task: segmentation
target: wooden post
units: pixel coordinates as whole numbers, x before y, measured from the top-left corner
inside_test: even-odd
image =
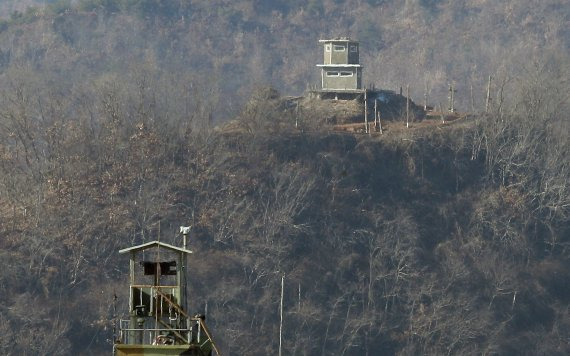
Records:
[[[488,81],[488,83],[486,97],[485,112],[487,113],[489,109],[490,101],[490,96],[491,84],[492,76],[489,76]]]
[[[298,124],[299,108],[299,102],[297,101],[295,117],[295,128],[298,128]]]
[[[369,133],[368,125],[367,108],[367,91],[365,88],[364,97],[364,110],[365,128],[365,132],[368,133]]]
[[[454,88],[453,84],[450,84],[449,86],[448,105],[448,111],[450,112],[454,112]]]
[[[474,113],[475,111],[474,107],[475,107],[473,91],[473,85],[471,81],[470,85],[470,89],[471,103],[471,113]]]
[[[377,117],[377,99],[375,99],[374,104],[374,130],[376,131],[378,130]]]
[[[445,119],[444,114],[442,108],[441,101],[439,104],[439,109],[441,117],[442,123],[445,124]]]
[[[298,287],[298,311],[300,314],[301,308],[301,285],[299,282]]]
[[[425,79],[424,97],[424,111],[427,111],[428,101],[428,86],[427,79]]]
[[[378,121],[380,134],[383,134],[383,131],[381,121],[381,115],[379,110],[378,115]]]
[[[455,88],[453,83],[452,82],[451,89],[451,112],[453,113],[455,112],[454,101]]]
[[[406,85],[406,127],[409,128],[409,85],[410,84]]]

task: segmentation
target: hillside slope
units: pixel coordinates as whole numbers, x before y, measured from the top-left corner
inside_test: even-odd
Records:
[[[514,112],[483,117],[466,125],[374,138],[310,130],[296,131],[291,119],[270,108],[242,115],[241,121],[261,120],[254,131],[219,132],[183,119],[166,125],[144,101],[136,104],[114,91],[105,91],[96,103],[86,102],[69,109],[83,94],[44,97],[39,101],[28,101],[27,87],[6,98],[3,115],[7,129],[2,136],[2,189],[1,250],[7,267],[1,272],[3,305],[0,346],[3,353],[104,354],[110,350],[113,293],[119,296],[118,310],[125,310],[127,261],[120,257],[117,249],[158,238],[174,244],[178,225],[192,225],[191,293],[193,310],[202,311],[208,303],[208,321],[225,354],[276,354],[280,275],[285,274],[285,348],[289,353],[314,354],[364,353],[425,354],[488,352],[504,354],[538,353],[563,354],[568,352],[569,319],[567,307],[570,295],[564,279],[569,274],[568,175],[568,120],[550,116],[524,120]]]
[[[127,263],[117,250],[157,238],[175,244],[179,225],[191,225],[191,308],[196,312],[208,311],[208,323],[225,355],[273,355],[278,348],[280,280],[285,275],[284,349],[286,354],[322,355],[379,354],[569,354],[570,294],[566,279],[570,272],[570,123],[567,6],[561,1],[230,1],[132,1],[94,0],[52,5],[15,16],[0,23],[0,253],[5,263],[0,275],[0,354],[108,354],[111,349],[114,293],[118,298],[117,311],[127,310]],[[387,132],[381,137],[330,132],[315,110],[301,110],[298,116],[283,106],[276,90],[251,90],[268,81],[287,95],[303,89],[320,59],[316,38],[348,34],[360,39],[369,51],[364,60],[370,80],[391,88],[417,79],[416,98],[423,89],[424,73],[429,73],[433,101],[445,101],[446,92],[436,96],[435,88],[456,77],[464,94],[471,80],[481,94],[488,74],[494,73],[490,111],[455,125]],[[218,125],[223,117],[234,119],[231,128]],[[474,96],[476,111],[481,111],[482,95]],[[336,23],[329,19],[348,14]]]

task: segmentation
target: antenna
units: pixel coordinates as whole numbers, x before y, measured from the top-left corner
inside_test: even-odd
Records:
[[[192,226],[180,226],[180,232],[183,236],[183,248],[186,249],[187,247],[187,235],[189,234],[191,227]]]
[[[182,289],[184,305],[185,310],[188,310],[188,290],[187,283],[188,285],[187,278],[187,257],[184,253],[183,262],[183,266],[181,267],[182,273],[182,278],[183,284]],[[191,226],[180,226],[180,230],[179,230],[183,237],[183,248],[187,250],[187,237],[191,229]]]

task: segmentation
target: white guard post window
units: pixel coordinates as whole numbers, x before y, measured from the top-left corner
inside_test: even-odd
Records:
[[[350,48],[350,52],[356,52],[358,51],[358,47],[355,45],[351,45]]]
[[[346,50],[346,47],[343,45],[334,45],[334,51],[341,52]]]
[[[353,72],[343,71],[341,73],[340,71],[340,76],[343,77],[351,77],[353,76]]]
[[[330,52],[331,50],[331,46],[330,44],[326,44],[325,46],[325,50],[326,52]]]
[[[339,72],[335,71],[327,71],[326,74],[327,77],[337,77],[339,76]]]

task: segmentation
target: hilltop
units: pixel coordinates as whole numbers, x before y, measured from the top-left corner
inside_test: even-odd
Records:
[[[494,76],[493,93],[538,62],[567,60],[570,46],[567,23],[570,19],[563,0],[498,2],[469,0],[461,1],[333,1],[329,0],[293,1],[234,1],[82,0],[78,1],[55,1],[46,6],[19,12],[0,23],[0,68],[3,78],[20,69],[56,83],[58,87],[75,90],[81,84],[88,87],[111,78],[117,83],[131,83],[148,71],[163,80],[163,89],[170,88],[190,97],[201,96],[201,106],[213,111],[215,120],[232,118],[255,88],[271,85],[286,95],[302,95],[305,89],[320,82],[316,64],[322,62],[317,39],[347,35],[361,41],[365,84],[395,91],[409,83],[412,98],[421,103],[427,84],[431,104],[446,103],[448,85],[456,82],[457,104],[465,111],[482,111],[488,75]]]

